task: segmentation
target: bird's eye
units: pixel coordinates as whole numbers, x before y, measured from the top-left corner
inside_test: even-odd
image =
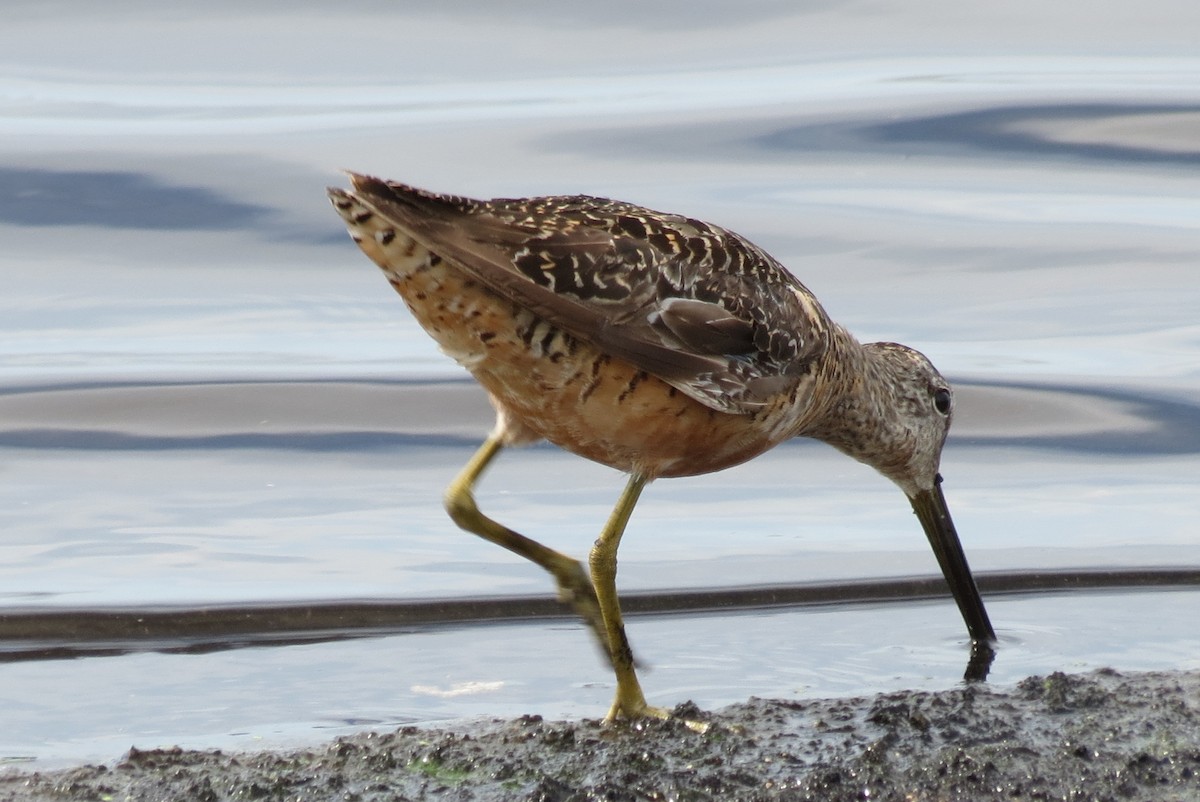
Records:
[[[933,397],[934,405],[937,411],[943,415],[949,415],[952,407],[952,392],[947,388],[941,387],[934,390]]]

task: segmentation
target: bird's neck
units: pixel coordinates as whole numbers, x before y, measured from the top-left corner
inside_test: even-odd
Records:
[[[895,481],[904,476],[912,451],[913,434],[903,422],[899,411],[906,402],[893,368],[883,357],[877,343],[862,344],[838,325],[838,330],[831,340],[831,347],[820,367],[819,413],[801,434],[821,440],[859,461],[868,464]]]

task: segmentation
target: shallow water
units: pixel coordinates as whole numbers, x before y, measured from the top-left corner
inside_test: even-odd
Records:
[[[454,530],[439,506],[440,491],[490,425],[485,400],[419,330],[328,209],[322,190],[345,167],[481,196],[586,191],[712,219],[752,237],[791,267],[840,321],[865,339],[896,339],[924,350],[958,387],[956,424],[943,462],[947,493],[973,567],[980,573],[1199,566],[1200,228],[1200,62],[1192,41],[1200,16],[1194,3],[1157,1],[1130,10],[1025,3],[988,11],[928,0],[916,4],[701,7],[686,19],[619,2],[600,20],[570,8],[400,10],[390,4],[165,11],[154,5],[17,7],[0,36],[0,271],[9,279],[0,302],[0,613],[8,621],[36,610],[550,595],[547,580],[517,560]],[[131,743],[213,745],[321,737],[331,729],[486,714],[600,715],[611,689],[582,630],[567,621],[441,628],[333,643],[0,663],[0,758],[110,759]],[[903,498],[881,478],[818,444],[796,443],[721,475],[657,483],[645,494],[622,547],[621,586],[634,592],[933,575],[937,568]],[[631,630],[655,701],[715,705],[756,695],[832,694],[955,683],[965,659],[960,622],[951,604],[917,603],[637,619]],[[1200,592],[997,595],[988,605],[1002,640],[993,682],[1061,668],[1195,668]],[[546,447],[506,454],[480,489],[485,510],[548,543],[582,556],[623,483],[617,474]]]

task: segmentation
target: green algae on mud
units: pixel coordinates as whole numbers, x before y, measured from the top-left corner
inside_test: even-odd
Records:
[[[1022,800],[1200,800],[1200,672],[1125,674],[1104,670],[1088,674],[1033,677],[1003,691],[976,684],[939,692],[901,692],[847,699],[779,701],[754,699],[708,714],[684,704],[675,710],[678,720],[604,726],[597,722],[546,722],[538,716],[437,729],[412,727],[339,739],[325,747],[285,752],[241,753],[133,749],[113,767],[93,766],[48,773],[11,772],[0,777],[0,800],[128,799],[261,800],[626,800]],[[700,735],[681,720],[705,720],[710,727]]]

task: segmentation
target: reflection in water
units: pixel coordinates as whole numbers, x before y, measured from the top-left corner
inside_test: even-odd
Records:
[[[823,150],[877,150],[932,153],[940,156],[985,151],[993,156],[1096,160],[1133,164],[1200,165],[1200,105],[1076,104],[1002,106],[921,116],[900,121],[821,123],[787,127],[757,138],[757,142],[767,149],[810,153]]]
[[[385,451],[402,447],[452,448],[477,444],[492,418],[483,393],[469,380],[391,380],[152,382],[97,382],[62,385],[33,385],[0,390],[0,447],[38,449],[54,448],[133,451],[253,449],[325,452]],[[951,436],[952,443],[991,447],[1028,448],[1119,457],[1200,454],[1200,404],[1124,387],[1094,387],[1053,383],[972,381],[956,382],[958,414]]]
[[[598,128],[544,137],[545,146],[558,151],[609,155],[638,153],[647,158],[707,160],[739,158],[776,164],[791,157],[808,163],[829,153],[948,157],[980,160],[980,168],[1017,161],[1030,164],[1048,159],[1119,164],[1128,168],[1157,165],[1200,167],[1200,104],[1097,104],[1056,103],[1040,105],[1005,105],[900,115],[903,119],[882,118],[874,113],[838,115],[832,121],[797,108],[787,117],[771,116],[707,123],[701,131],[691,125],[661,124],[635,128]]]
[[[70,1],[23,5],[1,28],[0,275],[0,491],[4,513],[0,600],[8,612],[227,607],[254,612],[294,600],[332,611],[340,600],[535,598],[554,608],[544,580],[459,536],[440,509],[439,493],[491,422],[485,400],[373,381],[381,377],[451,374],[331,221],[322,190],[344,166],[482,194],[594,191],[712,217],[770,246],[861,335],[920,343],[962,388],[944,468],[985,594],[994,576],[1198,565],[1197,189],[1196,2],[1155,0],[1109,15],[1081,3],[961,8],[944,0],[903,3],[702,3],[688,12],[617,1],[600,14],[539,0],[526,16],[477,0],[467,6],[378,3],[357,10],[291,2],[167,13]],[[412,636],[187,655],[142,651],[101,659],[11,661],[0,666],[0,759],[12,754],[112,759],[131,744],[180,743],[256,746],[273,732],[317,739],[331,720],[423,721],[466,715],[594,715],[612,696],[602,682],[585,635],[556,620],[415,628]],[[934,574],[937,568],[889,489],[819,447],[795,444],[717,478],[655,485],[628,540],[621,587],[656,599],[682,588],[776,587]],[[719,704],[753,694],[834,694],[953,684],[962,671],[963,637],[950,604],[927,601],[637,617],[656,698]],[[1189,591],[1000,594],[992,611],[1002,642],[993,682],[1072,667],[1194,668],[1200,593]],[[549,449],[529,449],[486,484],[487,506],[503,520],[521,521],[573,554],[590,543],[618,488],[612,473]],[[505,689],[478,699],[430,700],[407,688],[500,680]],[[321,615],[290,630],[344,637],[347,624]],[[215,626],[207,643],[238,637]],[[288,627],[267,615],[251,628]]]
[[[580,623],[568,605],[549,595],[408,600],[342,601],[174,607],[87,609],[33,609],[0,612],[0,662],[55,659],[152,651],[195,653],[260,646],[277,646],[391,634],[455,625],[560,619]],[[912,577],[773,586],[629,593],[622,598],[627,616],[696,614],[816,608],[846,609],[859,605],[904,604],[949,598],[943,577]],[[1162,568],[1070,571],[994,572],[976,576],[978,588],[989,597],[1034,595],[1048,593],[1159,589],[1174,590],[1200,587],[1200,568]],[[973,641],[967,679],[983,679],[994,655],[988,642]]]
[[[229,199],[204,186],[181,186],[165,184],[149,174],[113,171],[68,171],[0,166],[0,223],[39,227],[84,225],[123,229],[178,230],[217,230],[254,228],[272,214],[272,209]]]
[[[752,22],[783,23],[798,14],[804,17],[849,4],[847,0],[808,0],[800,5],[788,0],[759,0],[753,4],[732,5],[722,0],[696,0],[688,5],[686,14],[673,4],[639,4],[635,7],[615,4],[608,13],[598,14],[593,7],[583,4],[562,3],[557,0],[527,0],[521,5],[526,20],[537,20],[532,29],[543,28],[547,34],[583,29],[589,31],[626,30],[639,33],[664,30],[677,31],[707,30],[711,35],[720,36],[727,33],[729,26],[744,26]],[[487,20],[491,24],[511,23],[514,18],[511,10],[488,0],[461,0],[449,7],[438,4],[414,4],[407,12],[417,16],[443,17],[450,21],[465,17]]]
[[[974,444],[1009,447],[1029,447],[1059,451],[1125,457],[1200,454],[1200,405],[1125,388],[1084,388],[1053,384],[960,382],[955,385],[979,391],[977,403],[991,420],[987,432],[957,430],[951,437]]]

